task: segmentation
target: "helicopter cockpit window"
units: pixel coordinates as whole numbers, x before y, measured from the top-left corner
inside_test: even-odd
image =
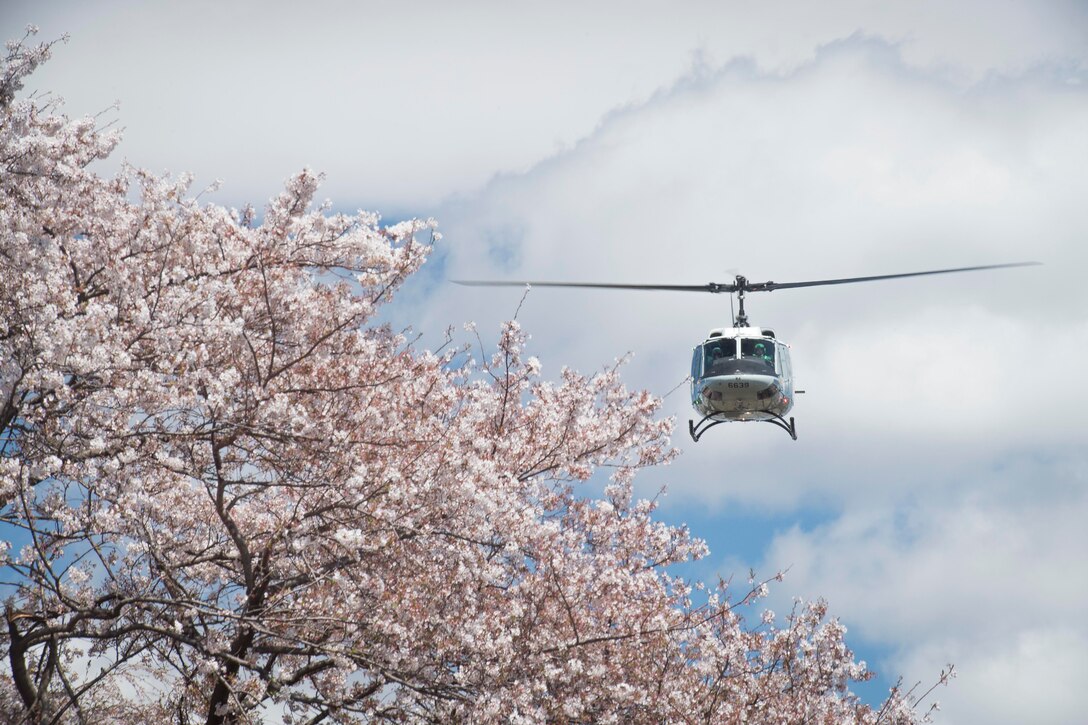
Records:
[[[775,367],[775,350],[773,341],[756,338],[747,338],[742,340],[741,348],[742,358],[746,359],[761,360],[768,366],[772,375]]]
[[[735,358],[737,349],[736,340],[731,338],[719,338],[704,344],[704,376],[709,376],[726,374],[727,361]]]

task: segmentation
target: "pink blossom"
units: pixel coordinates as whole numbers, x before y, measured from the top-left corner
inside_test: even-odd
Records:
[[[5,676],[0,679],[0,710],[26,722],[258,722],[273,717],[289,722],[399,720],[441,722],[914,722],[908,696],[897,691],[879,711],[863,705],[848,687],[870,676],[842,641],[845,631],[821,603],[801,605],[780,624],[770,612],[751,630],[740,616],[767,590],[762,581],[743,592],[681,580],[667,567],[708,554],[704,541],[654,519],[654,503],[633,500],[632,481],[641,469],[671,461],[671,421],[658,418],[660,400],[622,386],[618,366],[588,376],[563,368],[557,380],[544,380],[516,322],[504,326],[497,348],[477,364],[454,370],[454,354],[428,354],[374,321],[375,313],[428,258],[435,223],[417,219],[382,228],[376,214],[339,215],[314,202],[321,176],[306,169],[290,179],[261,215],[198,202],[189,196],[190,181],[127,168],[115,179],[99,178],[89,164],[113,151],[118,138],[87,119],[67,119],[53,102],[15,98],[26,76],[49,55],[51,44],[32,45],[12,43],[0,72],[0,280],[0,521],[19,537],[18,555],[4,554]],[[603,501],[584,497],[578,485],[604,468],[613,473]]]

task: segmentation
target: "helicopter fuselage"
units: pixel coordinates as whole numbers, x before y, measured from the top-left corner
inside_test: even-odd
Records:
[[[785,416],[793,406],[795,390],[788,345],[775,338],[773,331],[755,327],[734,327],[711,330],[705,341],[693,349],[691,377],[691,404],[702,417],[699,425],[705,428],[718,422],[737,421],[770,421],[780,425],[793,435],[792,422],[786,425]]]

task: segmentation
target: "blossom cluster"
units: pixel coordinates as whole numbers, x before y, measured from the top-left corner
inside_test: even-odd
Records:
[[[0,708],[31,722],[348,722],[381,720],[445,722],[911,722],[917,717],[898,694],[879,711],[861,704],[848,685],[869,676],[843,643],[844,629],[818,604],[802,605],[779,626],[771,614],[749,629],[740,614],[760,593],[736,597],[724,586],[708,592],[668,573],[671,565],[705,555],[707,547],[685,529],[656,521],[653,504],[632,498],[632,480],[640,469],[669,462],[671,422],[658,417],[659,399],[623,387],[618,368],[545,380],[516,323],[507,323],[494,354],[473,365],[452,364],[463,351],[427,352],[374,320],[376,312],[427,259],[434,222],[419,219],[384,227],[374,214],[338,215],[314,201],[320,177],[303,170],[260,213],[198,202],[189,181],[130,168],[106,179],[92,169],[119,141],[92,119],[68,119],[55,100],[17,97],[24,79],[51,51],[24,41],[10,44],[0,76],[0,508],[5,626]],[[584,496],[580,484],[605,469],[613,473],[603,498]]]

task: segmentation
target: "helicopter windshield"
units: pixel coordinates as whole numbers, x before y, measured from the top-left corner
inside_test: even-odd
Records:
[[[729,361],[736,357],[737,347],[736,340],[731,338],[718,338],[704,344],[704,376],[711,376],[727,374],[730,368]]]
[[[743,359],[760,360],[766,363],[772,372],[775,366],[775,351],[773,341],[756,338],[747,338],[742,340],[741,349],[741,355]]]

